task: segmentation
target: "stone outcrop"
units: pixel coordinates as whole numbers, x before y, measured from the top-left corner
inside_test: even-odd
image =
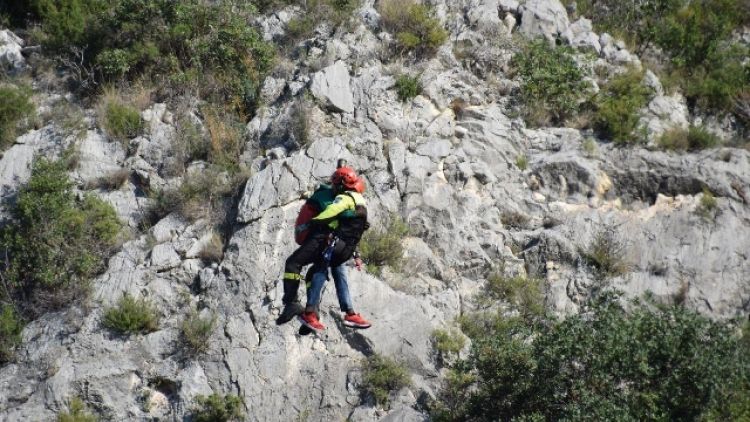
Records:
[[[96,413],[111,420],[186,419],[198,395],[231,393],[241,397],[249,421],[287,420],[428,421],[425,405],[438,391],[445,372],[432,347],[432,331],[454,325],[457,317],[475,309],[489,274],[499,271],[543,278],[547,305],[561,315],[574,313],[600,280],[583,255],[598,232],[607,227],[621,240],[628,271],[607,281],[632,297],[649,291],[666,304],[677,300],[717,319],[750,313],[750,235],[750,160],[750,153],[744,149],[723,148],[688,154],[666,153],[638,146],[626,149],[593,140],[590,132],[567,128],[528,128],[512,109],[519,82],[501,70],[513,53],[498,43],[482,66],[497,65],[490,73],[464,67],[448,48],[417,65],[423,92],[411,101],[399,102],[394,88],[397,71],[382,61],[375,48],[388,36],[379,32],[377,11],[367,2],[357,16],[362,20],[353,31],[302,43],[313,57],[334,63],[314,72],[308,63],[295,63],[290,76],[267,79],[261,93],[266,103],[247,125],[247,145],[241,162],[252,171],[223,230],[224,249],[215,263],[202,258],[217,230],[209,220],[187,221],[175,212],[144,228],[144,212],[151,200],[143,192],[181,184],[182,177],[165,171],[176,129],[167,104],[154,104],[143,113],[147,130],[126,146],[106,140],[93,127],[80,139],[65,138],[49,125],[25,134],[0,158],[0,194],[6,204],[26,178],[34,155],[56,155],[71,142],[79,149],[80,163],[72,174],[82,192],[86,183],[112,171],[125,170],[130,175],[119,189],[90,189],[111,203],[135,231],[92,284],[92,298],[86,309],[76,307],[44,316],[26,326],[16,360],[0,368],[0,420],[52,420],[71,397],[81,396]],[[276,326],[282,295],[281,277],[285,259],[294,249],[292,225],[304,198],[333,172],[338,158],[346,159],[366,179],[370,220],[377,229],[395,215],[407,222],[410,231],[403,241],[405,269],[374,274],[348,269],[354,305],[374,326],[359,332],[344,326],[331,282],[323,296],[320,315],[327,329],[318,335],[301,336],[295,323]],[[486,46],[493,28],[562,40],[577,48],[598,53],[598,63],[619,70],[640,60],[610,35],[594,33],[586,18],[571,24],[560,1],[477,0],[465,7],[441,2],[441,15],[455,38]],[[361,360],[378,353],[401,361],[411,374],[413,385],[391,394],[390,408],[377,407],[362,391]],[[160,312],[159,330],[146,335],[119,336],[102,327],[103,313],[125,293],[150,300]],[[652,141],[667,129],[689,125],[684,98],[664,94],[656,75],[645,76],[656,96],[640,114]],[[190,355],[180,334],[183,321],[193,310],[217,319],[203,355]],[[278,39],[299,8],[290,7],[258,21],[268,39]],[[304,103],[309,125],[306,143],[297,138],[289,124]],[[716,197],[716,208],[705,209],[702,200],[709,191]],[[206,163],[189,163],[187,173],[202,171]]]

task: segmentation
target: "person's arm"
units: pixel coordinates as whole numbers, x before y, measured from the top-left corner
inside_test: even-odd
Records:
[[[338,215],[347,210],[354,209],[355,205],[353,199],[347,195],[342,194],[337,196],[333,203],[329,205],[319,214],[311,220],[312,223],[317,224],[326,224],[338,217]]]

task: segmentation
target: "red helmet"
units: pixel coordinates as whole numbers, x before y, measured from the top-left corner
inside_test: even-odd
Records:
[[[354,190],[357,188],[355,186],[359,179],[356,174],[354,170],[350,167],[345,166],[337,169],[333,174],[331,178],[331,183],[334,185],[341,185],[345,188],[349,190]]]

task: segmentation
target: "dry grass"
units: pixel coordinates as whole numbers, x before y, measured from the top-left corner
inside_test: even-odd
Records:
[[[84,185],[84,190],[101,189],[109,191],[116,190],[122,187],[129,178],[130,176],[130,170],[126,168],[121,168],[99,178],[89,182]]]

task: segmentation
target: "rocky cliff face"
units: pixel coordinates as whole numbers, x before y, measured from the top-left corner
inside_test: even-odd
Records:
[[[88,307],[48,314],[26,326],[16,361],[0,367],[0,420],[52,420],[70,396],[81,396],[103,416],[115,420],[182,419],[198,394],[234,393],[243,398],[249,421],[290,420],[425,421],[423,405],[439,388],[442,367],[431,345],[432,331],[453,325],[456,317],[471,309],[486,277],[495,269],[544,278],[548,307],[561,314],[573,313],[599,280],[583,253],[605,227],[621,241],[628,270],[609,281],[632,297],[649,291],[665,302],[680,296],[688,306],[722,319],[750,312],[750,205],[750,153],[744,149],[720,148],[697,153],[678,154],[598,143],[583,147],[591,134],[568,128],[529,129],[512,111],[515,80],[468,70],[446,42],[434,58],[406,70],[420,74],[424,93],[403,104],[395,95],[395,65],[382,63],[380,47],[384,34],[375,32],[378,13],[368,1],[358,13],[358,24],[350,33],[320,34],[304,44],[308,54],[285,77],[269,77],[262,88],[265,106],[248,125],[248,151],[264,151],[263,156],[244,155],[253,172],[238,200],[236,217],[221,263],[206,266],[197,256],[202,244],[209,241],[212,227],[203,219],[191,224],[171,214],[125,244],[94,283],[95,291]],[[379,225],[395,213],[409,224],[403,272],[378,275],[348,270],[355,307],[374,323],[371,329],[356,332],[344,326],[330,285],[324,295],[321,317],[328,328],[318,336],[298,336],[296,323],[276,327],[284,260],[294,248],[291,226],[305,194],[329,177],[338,158],[344,158],[366,178],[373,225]],[[453,40],[463,40],[492,55],[484,65],[503,69],[513,52],[491,38],[510,33],[559,39],[595,52],[600,62],[615,67],[641,62],[608,34],[595,34],[585,18],[572,23],[558,0],[527,1],[479,0],[435,5]],[[77,143],[81,163],[71,176],[82,183],[123,167],[152,187],[177,183],[159,171],[176,126],[164,104],[153,104],[144,114],[148,129],[129,152],[104,138],[92,122],[82,138],[60,138],[53,124],[24,134],[0,159],[0,184],[5,199],[27,178],[34,154],[54,155],[71,143]],[[360,393],[361,361],[376,352],[404,362],[415,383],[393,395],[390,409],[381,409]],[[102,312],[124,293],[151,298],[162,316],[158,332],[122,338],[101,328]],[[198,305],[219,317],[205,355],[190,358],[179,351],[179,328],[188,308]],[[668,127],[688,125],[684,99],[659,93],[642,112],[652,139]],[[117,209],[120,218],[135,228],[148,201],[130,180],[119,190],[100,194]],[[20,40],[5,31],[0,39],[0,63],[21,72]],[[299,10],[292,7],[259,21],[269,39],[284,32],[285,22]],[[309,131],[306,145],[295,139],[292,121],[305,100]],[[706,188],[716,195],[717,206],[706,214],[700,204]]]

